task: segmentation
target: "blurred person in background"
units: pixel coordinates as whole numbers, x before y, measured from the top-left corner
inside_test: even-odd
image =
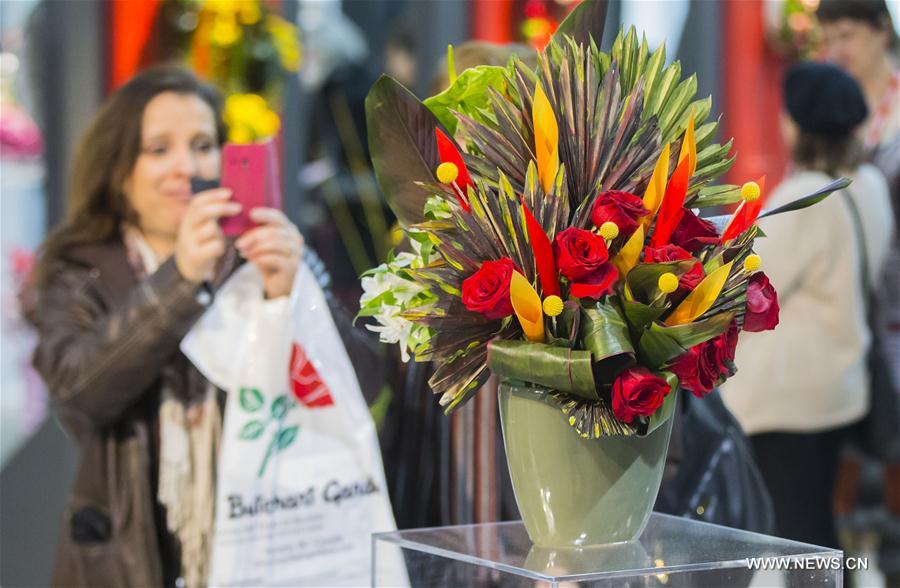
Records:
[[[885,0],[822,0],[817,15],[822,25],[825,57],[842,67],[860,84],[869,109],[869,116],[857,133],[871,162],[880,168],[888,180],[895,222],[900,226],[900,58],[898,36]],[[835,508],[850,530],[872,529],[872,522],[878,522],[882,534],[879,552],[879,563],[891,586],[900,586],[900,463],[879,463],[858,453],[847,453],[841,463]],[[900,395],[900,233],[895,235],[878,289],[878,324],[881,342],[892,373],[895,392]],[[883,522],[883,506],[892,519]]]
[[[206,583],[211,546],[217,458],[222,424],[223,396],[179,351],[179,343],[212,301],[216,288],[244,258],[262,271],[266,299],[289,295],[303,249],[302,237],[280,210],[257,208],[249,213],[259,225],[230,245],[223,236],[217,220],[240,211],[227,189],[214,189],[192,195],[191,178],[217,179],[220,171],[220,147],[225,137],[219,93],[184,69],[162,66],[139,74],[110,97],[87,132],[74,160],[67,216],[43,244],[34,284],[30,317],[40,336],[33,362],[48,385],[58,416],[81,450],[81,461],[63,522],[53,578],[53,585],[198,586]]]
[[[753,448],[774,502],[776,533],[789,539],[838,548],[831,498],[842,444],[852,425],[864,417],[869,406],[866,357],[871,338],[860,270],[860,248],[851,207],[853,203],[861,216],[869,268],[881,268],[885,261],[893,227],[887,184],[879,169],[864,162],[864,151],[854,133],[867,117],[867,106],[858,84],[848,75],[833,65],[805,63],[793,66],[784,77],[783,96],[787,112],[781,119],[785,143],[792,153],[794,169],[772,193],[766,205],[775,208],[832,181],[835,177],[848,176],[854,181],[849,188],[831,196],[802,215],[787,215],[770,218],[761,225],[767,237],[757,240],[755,249],[762,259],[763,269],[779,293],[780,325],[773,332],[746,334],[734,362],[742,368],[723,388],[724,401],[751,438]]]

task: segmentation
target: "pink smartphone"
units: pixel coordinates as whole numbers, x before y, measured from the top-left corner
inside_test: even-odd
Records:
[[[280,179],[274,143],[270,141],[251,144],[236,144],[226,143],[223,149],[222,164],[221,186],[232,190],[232,201],[242,203],[242,211],[237,215],[220,219],[220,224],[225,235],[231,237],[237,236],[254,227],[255,223],[250,219],[249,214],[252,209],[257,207],[282,208]]]

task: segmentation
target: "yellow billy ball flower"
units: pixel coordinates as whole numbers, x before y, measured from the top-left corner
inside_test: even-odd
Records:
[[[444,184],[449,184],[455,181],[458,175],[458,168],[453,162],[444,162],[437,167],[436,174],[439,181]]]
[[[543,310],[546,315],[552,317],[558,316],[562,311],[564,306],[561,297],[554,295],[552,295],[545,298],[542,304]]]
[[[751,254],[745,259],[744,264],[744,269],[748,272],[753,272],[759,269],[761,262],[761,257],[756,254]]]
[[[751,181],[743,184],[741,188],[741,196],[743,200],[750,201],[754,201],[758,199],[760,195],[760,189],[759,185],[755,182]]]
[[[615,222],[609,221],[605,221],[600,227],[600,234],[604,239],[609,240],[615,239],[619,234],[619,228]]]
[[[658,286],[661,291],[667,294],[676,291],[679,285],[679,279],[675,274],[668,272],[661,275],[658,280]]]

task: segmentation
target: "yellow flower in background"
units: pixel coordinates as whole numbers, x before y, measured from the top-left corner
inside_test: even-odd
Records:
[[[283,66],[286,70],[295,71],[299,69],[301,57],[297,28],[281,17],[274,15],[268,15],[266,21],[267,27],[272,36],[273,41]]]
[[[252,25],[260,21],[262,15],[258,0],[245,0],[240,2],[240,6],[238,12],[238,19],[242,25]]]
[[[241,28],[235,20],[227,16],[217,15],[215,19],[211,33],[211,41],[215,44],[224,47],[231,46],[239,40],[241,36]]]
[[[229,129],[229,141],[236,143],[248,143],[272,137],[277,134],[280,127],[280,119],[261,96],[254,94],[234,94],[227,97],[224,110],[224,119]]]

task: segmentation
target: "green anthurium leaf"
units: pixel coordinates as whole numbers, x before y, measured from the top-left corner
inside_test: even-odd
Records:
[[[424,221],[423,207],[429,194],[415,183],[419,182],[428,184],[434,182],[436,166],[440,163],[435,136],[438,120],[412,93],[395,80],[386,76],[381,76],[372,87],[365,102],[369,146],[376,178],[389,205],[404,226]]]
[[[598,46],[601,44],[608,5],[608,0],[584,0],[559,25],[551,40],[554,43],[561,44],[565,35],[572,38],[578,43],[588,46],[592,39]]]
[[[438,94],[426,99],[423,103],[447,129],[451,135],[455,133],[458,121],[452,111],[458,111],[463,112],[480,122],[486,122],[478,113],[485,112],[490,112],[490,94],[487,88],[494,88],[501,91],[505,85],[505,68],[497,66],[477,66],[466,70],[459,75],[449,88]]]
[[[844,189],[849,186],[852,182],[849,178],[841,177],[813,193],[774,209],[766,211],[758,216],[759,219],[783,213],[802,209],[813,205],[823,200],[833,192]]]
[[[687,349],[716,337],[726,330],[735,316],[729,312],[716,315],[707,319],[686,324],[668,327],[655,323],[650,326],[651,332],[664,334],[673,340],[682,348]]]
[[[675,377],[669,372],[663,372],[661,375],[666,379],[671,388],[664,401],[662,406],[650,416],[645,428],[638,428],[638,436],[646,436],[653,432],[673,416],[678,404],[677,399],[678,390],[677,387],[677,378],[674,378],[675,382],[673,385],[670,376]]]
[[[660,317],[667,309],[664,307],[651,307],[645,304],[635,301],[622,300],[624,314],[631,328],[635,330],[644,328]]]
[[[634,352],[625,319],[616,307],[607,303],[599,303],[582,309],[582,320],[579,328],[581,341],[585,348],[593,354],[594,361],[600,361],[612,356]]]
[[[686,352],[685,348],[681,346],[673,339],[663,332],[648,329],[643,332],[638,343],[638,355],[640,359],[640,363],[652,370],[659,369],[671,360]]]
[[[572,394],[591,400],[598,400],[592,369],[591,352],[575,350],[539,343],[517,340],[495,340],[488,343],[488,367],[502,379],[507,379],[528,382],[547,389]]]
[[[240,389],[239,396],[240,405],[242,409],[248,412],[253,412],[264,406],[264,399],[260,391],[254,388],[245,387]]]
[[[655,263],[638,263],[628,274],[626,282],[636,300],[649,302],[657,295],[659,277],[665,273],[672,273],[680,277],[689,271],[697,261],[691,259],[673,262]]]
[[[582,318],[580,326],[580,338],[583,346],[593,354],[595,379],[602,385],[611,383],[622,369],[635,363],[633,347],[628,326],[625,319],[615,305],[598,302],[596,305],[582,309]]]

